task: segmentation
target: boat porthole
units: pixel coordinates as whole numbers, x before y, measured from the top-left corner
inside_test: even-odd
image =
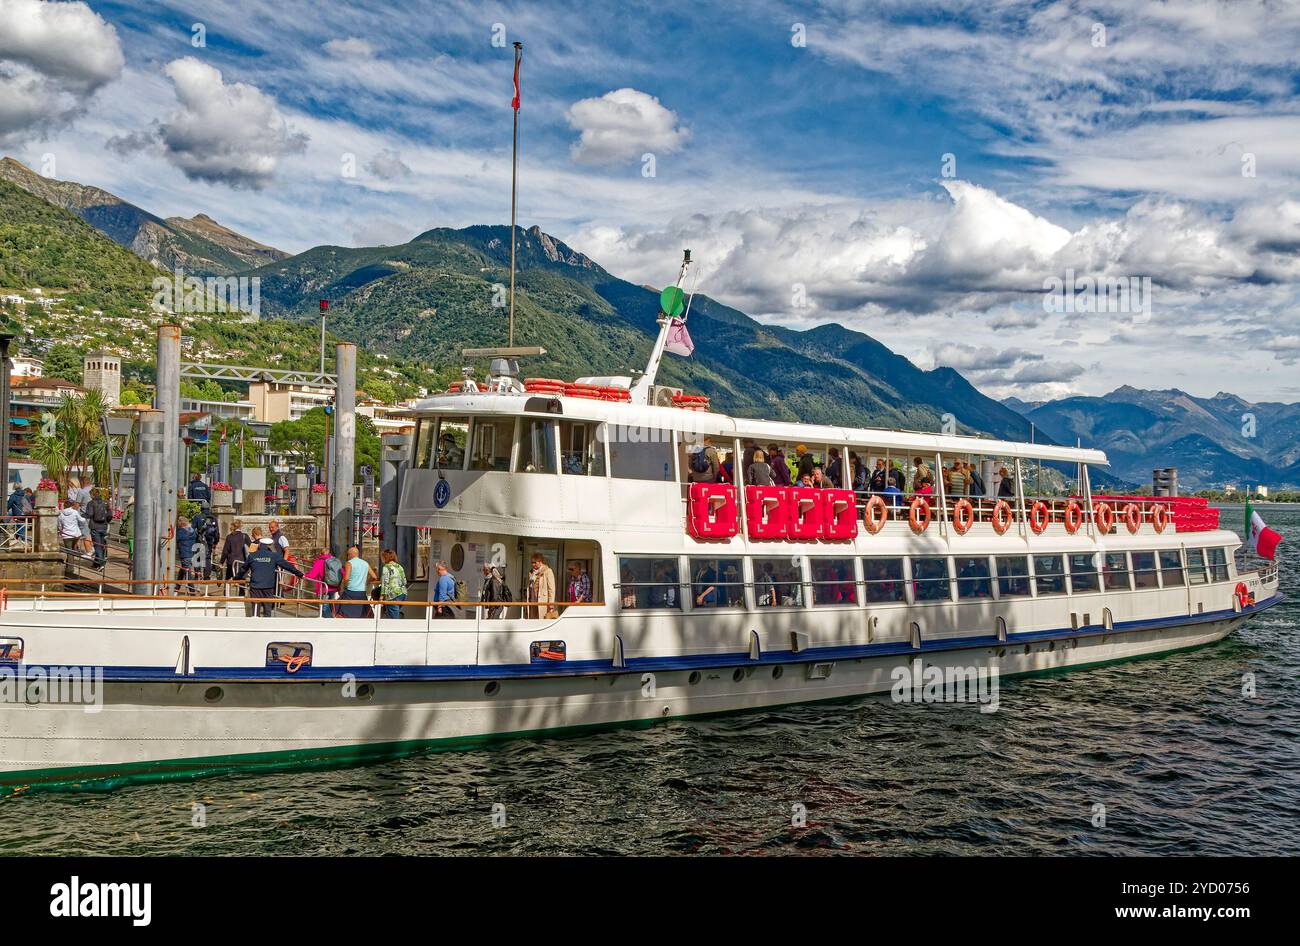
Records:
[[[368,700],[373,696],[374,692],[373,684],[365,683],[357,688],[356,695],[357,699]]]
[[[689,676],[688,680],[691,685],[694,685],[699,683],[702,677],[700,671],[693,671]]]
[[[662,715],[665,717],[669,716],[671,711],[669,706],[665,705],[662,710]]]
[[[772,675],[773,679],[780,679],[783,675],[784,670],[782,666],[778,665],[772,668]]]
[[[484,691],[485,695],[492,696],[496,694],[500,689],[500,685],[498,681],[491,681],[485,686]]]
[[[745,673],[743,668],[736,668],[733,673],[733,681],[739,683],[744,679]]]
[[[207,688],[204,694],[205,702],[214,703],[221,701],[224,695],[223,689],[218,686],[214,686]]]

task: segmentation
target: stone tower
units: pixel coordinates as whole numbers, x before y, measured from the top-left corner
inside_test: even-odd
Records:
[[[102,350],[90,351],[84,356],[83,369],[83,388],[100,391],[111,406],[118,406],[120,402],[121,386],[121,360],[119,356]]]

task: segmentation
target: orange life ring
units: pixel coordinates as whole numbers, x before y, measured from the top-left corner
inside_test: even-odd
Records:
[[[958,500],[953,509],[953,526],[958,535],[966,534],[974,523],[974,509],[969,500],[963,498]]]
[[[883,527],[888,517],[888,510],[882,498],[877,495],[872,495],[864,508],[864,525],[867,532],[871,534],[877,534]]]
[[[1077,533],[1083,522],[1084,516],[1082,508],[1078,502],[1071,500],[1067,505],[1064,516],[1064,525],[1067,533],[1072,535]]]
[[[1045,530],[1050,521],[1050,511],[1046,503],[1041,500],[1036,500],[1030,508],[1029,519],[1029,525],[1034,534],[1042,534]]]
[[[932,517],[932,512],[930,507],[923,497],[917,496],[912,501],[909,512],[909,524],[915,533],[922,533],[927,529]]]
[[[1103,534],[1109,534],[1114,525],[1114,511],[1107,503],[1103,502],[1097,505],[1094,510],[1094,521]]]
[[[1157,533],[1163,533],[1169,522],[1169,507],[1162,503],[1154,506],[1151,512],[1151,522],[1154,529]]]
[[[1001,535],[1005,534],[1010,527],[1013,517],[1012,509],[1009,503],[1005,500],[998,500],[994,508],[992,516],[992,525],[996,534]]]
[[[1132,534],[1136,534],[1141,525],[1141,513],[1139,508],[1135,503],[1131,503],[1126,504],[1123,510],[1123,515],[1128,531]]]

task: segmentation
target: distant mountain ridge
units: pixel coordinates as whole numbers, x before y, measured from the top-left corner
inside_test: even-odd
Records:
[[[97,187],[46,178],[11,157],[0,158],[0,177],[49,202],[74,213],[115,242],[155,265],[170,270],[180,268],[197,275],[225,275],[287,257],[288,253],[254,241],[223,226],[203,213],[190,218],[174,217],[163,219]]]

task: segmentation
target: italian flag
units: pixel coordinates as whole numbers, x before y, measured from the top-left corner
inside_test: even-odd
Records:
[[[1247,548],[1260,556],[1271,560],[1275,559],[1275,551],[1281,540],[1280,534],[1266,526],[1262,518],[1254,509],[1251,503],[1247,501],[1245,509],[1245,531]]]

